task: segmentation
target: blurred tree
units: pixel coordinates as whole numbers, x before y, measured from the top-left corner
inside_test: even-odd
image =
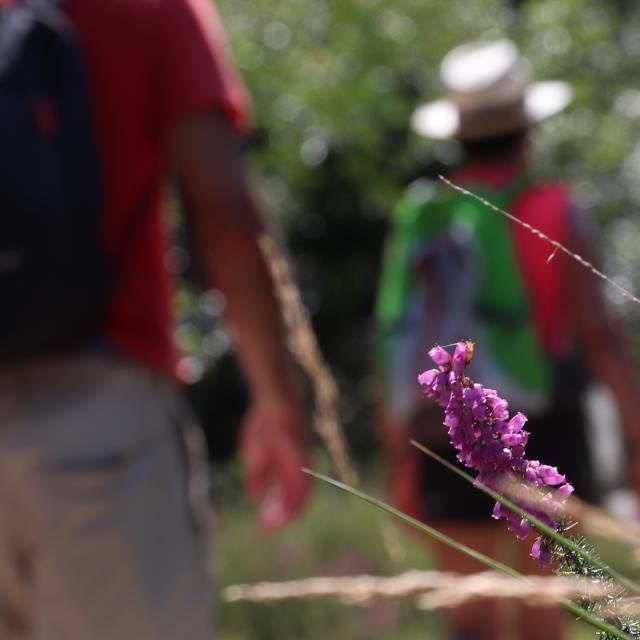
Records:
[[[254,98],[255,127],[249,150],[265,198],[277,216],[290,247],[296,275],[323,348],[343,391],[343,414],[354,447],[363,453],[375,446],[370,415],[374,394],[368,372],[371,331],[370,316],[387,213],[402,187],[417,174],[449,170],[457,160],[455,143],[433,144],[408,132],[408,120],[417,102],[439,96],[438,65],[445,52],[462,41],[510,36],[517,42],[540,78],[565,78],[575,87],[575,102],[567,113],[546,123],[536,133],[536,152],[550,173],[572,181],[581,204],[594,210],[606,230],[602,244],[605,268],[629,288],[640,281],[640,226],[636,213],[640,200],[640,85],[637,72],[640,55],[640,7],[635,2],[588,0],[475,0],[279,0],[217,0],[238,63]],[[219,312],[209,298],[182,292],[186,320],[178,334],[192,356],[193,373],[215,364],[229,346],[220,325],[205,331]],[[636,321],[639,313],[612,293],[612,298],[630,321]]]

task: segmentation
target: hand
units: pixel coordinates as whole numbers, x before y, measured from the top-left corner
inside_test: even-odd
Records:
[[[310,478],[300,470],[304,466],[308,466],[308,447],[305,435],[306,419],[302,411],[293,403],[274,404],[257,402],[250,406],[242,422],[240,437],[240,452],[246,471],[245,490],[250,499],[260,503],[260,525],[267,530],[272,530],[284,525],[296,517],[306,502],[310,487]]]

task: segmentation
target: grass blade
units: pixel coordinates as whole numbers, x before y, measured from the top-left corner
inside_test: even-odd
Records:
[[[342,482],[333,479],[325,475],[303,467],[304,472],[313,477],[359,498],[398,518],[407,524],[444,544],[453,548],[477,560],[490,568],[505,574],[515,579],[527,581],[526,577],[514,569],[452,539],[439,531],[403,513],[382,501]],[[594,627],[619,640],[634,640],[631,636],[601,619],[592,615],[570,601],[562,598],[557,598],[557,602],[567,610]]]

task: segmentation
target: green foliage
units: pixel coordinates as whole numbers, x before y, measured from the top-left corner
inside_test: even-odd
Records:
[[[416,103],[440,97],[438,63],[447,50],[465,40],[509,36],[517,42],[541,79],[564,78],[573,84],[576,100],[566,113],[539,126],[534,135],[536,157],[549,175],[571,181],[578,203],[593,210],[607,231],[601,237],[604,268],[632,290],[640,279],[639,228],[636,212],[640,198],[640,88],[638,73],[640,53],[640,6],[627,0],[528,0],[340,0],[217,0],[235,57],[252,95],[255,123],[249,153],[265,199],[281,225],[292,252],[296,275],[319,337],[343,393],[343,414],[355,450],[366,451],[376,446],[371,427],[371,406],[375,396],[368,355],[373,327],[370,319],[388,213],[403,186],[417,175],[450,171],[458,159],[456,144],[425,141],[409,131],[408,119]],[[218,327],[212,336],[205,336],[205,363],[215,362],[229,346]],[[180,333],[197,358],[199,341],[190,319]],[[638,312],[612,292],[611,297],[628,319],[637,324]]]
[[[253,95],[257,134],[253,157],[275,210],[286,219],[311,213],[323,214],[322,205],[308,200],[327,171],[337,172],[340,180],[356,188],[358,209],[371,216],[383,216],[409,174],[415,171],[416,154],[423,143],[407,135],[407,122],[419,96],[437,91],[437,67],[440,55],[463,39],[490,32],[497,35],[508,26],[509,13],[503,11],[504,3],[486,0],[470,3],[459,0],[440,2],[417,0],[348,0],[338,3],[321,0],[291,0],[280,2],[226,1],[219,2],[234,49],[235,56]],[[345,215],[361,213],[357,211],[344,211]]]
[[[636,213],[640,199],[640,88],[638,73],[640,54],[640,5],[626,0],[543,0],[511,2],[504,0],[295,0],[217,0],[236,60],[252,94],[255,125],[250,141],[250,158],[266,201],[279,222],[292,253],[295,274],[324,351],[335,373],[342,393],[342,414],[356,452],[368,452],[376,447],[371,427],[376,388],[370,376],[371,316],[388,213],[405,184],[417,176],[450,171],[459,159],[455,143],[425,141],[408,130],[409,115],[418,103],[440,97],[438,62],[450,48],[465,40],[509,36],[516,41],[540,79],[563,78],[572,83],[576,99],[568,111],[538,127],[534,134],[535,156],[548,175],[572,182],[577,203],[593,211],[606,232],[598,235],[604,269],[632,291],[640,280],[640,227]],[[178,335],[197,367],[215,365],[230,347],[210,299],[184,294],[182,308],[188,313]],[[610,295],[631,328],[637,328],[640,311],[611,291]]]

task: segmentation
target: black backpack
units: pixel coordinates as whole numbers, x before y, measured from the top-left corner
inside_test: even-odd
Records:
[[[96,338],[104,319],[113,277],[99,240],[102,209],[101,174],[94,131],[89,87],[82,54],[69,23],[55,0],[23,0],[0,10],[0,364],[25,361],[31,358],[77,350],[87,346]]]

